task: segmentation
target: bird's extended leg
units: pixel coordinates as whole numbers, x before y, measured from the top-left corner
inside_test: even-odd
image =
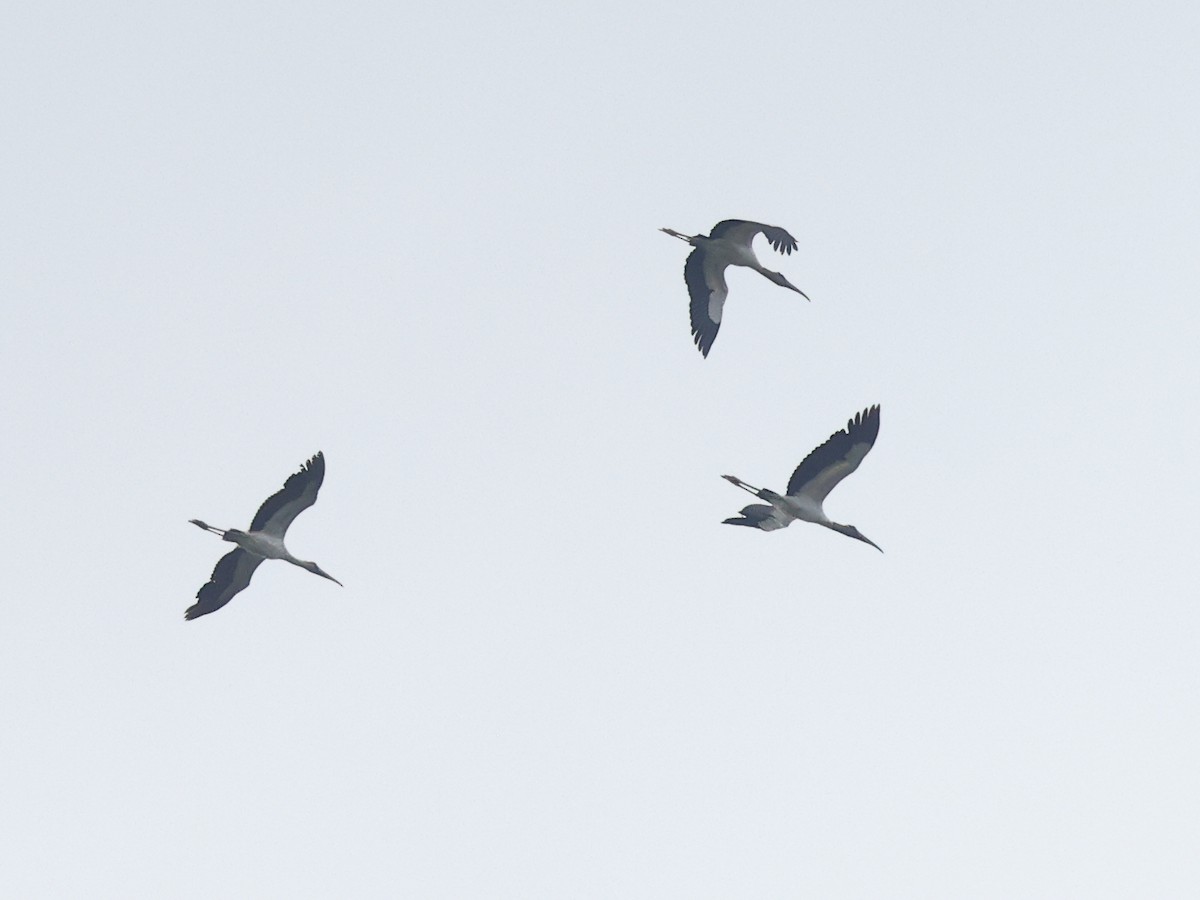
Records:
[[[223,530],[215,528],[200,520],[193,519],[187,521],[205,530],[217,534],[223,537],[227,533]]]
[[[760,490],[746,483],[737,477],[730,475],[723,475],[721,477],[733,484],[757,496],[759,495]]]
[[[691,243],[691,237],[668,228],[661,228],[658,230],[685,241]]]

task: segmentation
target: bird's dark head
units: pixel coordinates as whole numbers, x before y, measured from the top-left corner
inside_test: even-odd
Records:
[[[246,537],[246,533],[236,529],[227,529],[222,535],[223,540],[237,543],[239,539]]]
[[[308,562],[302,564],[304,568],[313,573],[335,582],[340,586],[343,586],[341,582],[323,570],[314,562]]]

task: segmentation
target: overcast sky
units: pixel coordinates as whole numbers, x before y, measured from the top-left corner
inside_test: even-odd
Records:
[[[667,3],[87,4],[50,2],[9,9],[0,31],[5,138],[0,143],[0,411],[5,430],[3,622],[0,626],[0,895],[26,898],[1086,898],[1200,896],[1200,592],[1197,587],[1200,216],[1200,15],[1192,3]],[[887,552],[801,522],[772,534],[720,524],[749,501],[720,474],[779,489],[809,450],[873,402],[883,409],[873,452],[826,504]],[[322,497],[288,532],[289,547],[346,584],[271,562],[219,613],[185,624],[183,613],[227,546],[186,521],[245,528],[262,501],[318,449],[328,458]],[[735,269],[720,336],[706,361],[689,338],[683,245],[655,229],[703,232],[725,217],[779,224],[799,239],[796,255],[757,251],[813,301]]]

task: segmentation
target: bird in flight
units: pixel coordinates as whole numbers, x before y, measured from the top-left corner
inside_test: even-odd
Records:
[[[709,235],[685,235],[668,228],[659,230],[689,243],[695,248],[686,260],[684,275],[690,297],[690,314],[693,339],[703,356],[707,356],[714,342],[721,323],[723,308],[728,292],[724,271],[730,264],[752,268],[773,282],[809,298],[781,274],[767,269],[759,263],[752,245],[755,236],[762,232],[774,249],[783,254],[791,254],[798,246],[796,239],[783,228],[742,220],[723,220],[713,227]]]
[[[237,547],[219,560],[209,581],[198,592],[195,603],[185,611],[185,619],[191,620],[220,609],[248,585],[255,570],[266,559],[281,559],[342,585],[315,563],[295,558],[286,548],[284,542],[285,533],[295,518],[315,502],[325,474],[325,459],[319,451],[285,482],[283,488],[267,499],[258,510],[247,532],[234,529],[221,530],[196,519],[188,520],[202,529],[219,535],[223,540],[235,543]]]
[[[756,488],[731,475],[721,476],[739,487],[752,493],[770,505],[752,504],[742,509],[739,516],[725,519],[724,523],[758,528],[765,531],[781,529],[797,519],[818,524],[869,544],[882,552],[881,548],[851,525],[844,525],[831,521],[824,512],[823,503],[830,491],[857,468],[875,443],[880,427],[880,406],[874,405],[849,420],[846,428],[835,433],[808,455],[792,474],[784,497],[768,489]]]

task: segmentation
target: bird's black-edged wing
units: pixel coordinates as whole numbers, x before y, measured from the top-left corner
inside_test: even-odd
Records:
[[[199,591],[196,597],[196,603],[185,611],[185,620],[191,620],[215,611],[225,605],[238,593],[247,587],[255,570],[263,561],[263,557],[252,554],[239,547],[222,557],[216,565],[209,581]]]
[[[261,531],[281,538],[297,515],[315,502],[325,474],[325,464],[323,453],[319,452],[302,466],[300,470],[287,479],[282,489],[267,499],[258,510],[250,527],[250,531]]]
[[[761,231],[775,251],[788,256],[799,247],[795,238],[783,228],[742,220],[724,220],[713,227],[709,235],[710,238],[723,238],[751,245],[755,236]]]
[[[874,405],[849,420],[846,428],[833,434],[821,445],[812,451],[795,470],[787,486],[788,496],[806,496],[821,504],[830,491],[845,477],[856,470],[877,439],[880,425],[880,406]]]
[[[718,263],[701,248],[697,248],[686,258],[684,275],[690,298],[690,311],[691,327],[694,341],[703,356],[707,356],[717,336],[723,312],[723,307],[728,291],[724,273],[725,266]]]
[[[781,513],[773,506],[762,504],[751,504],[742,509],[739,517],[733,517],[723,520],[723,524],[739,525],[757,528],[766,531],[778,530],[787,526],[791,520],[785,520]]]

